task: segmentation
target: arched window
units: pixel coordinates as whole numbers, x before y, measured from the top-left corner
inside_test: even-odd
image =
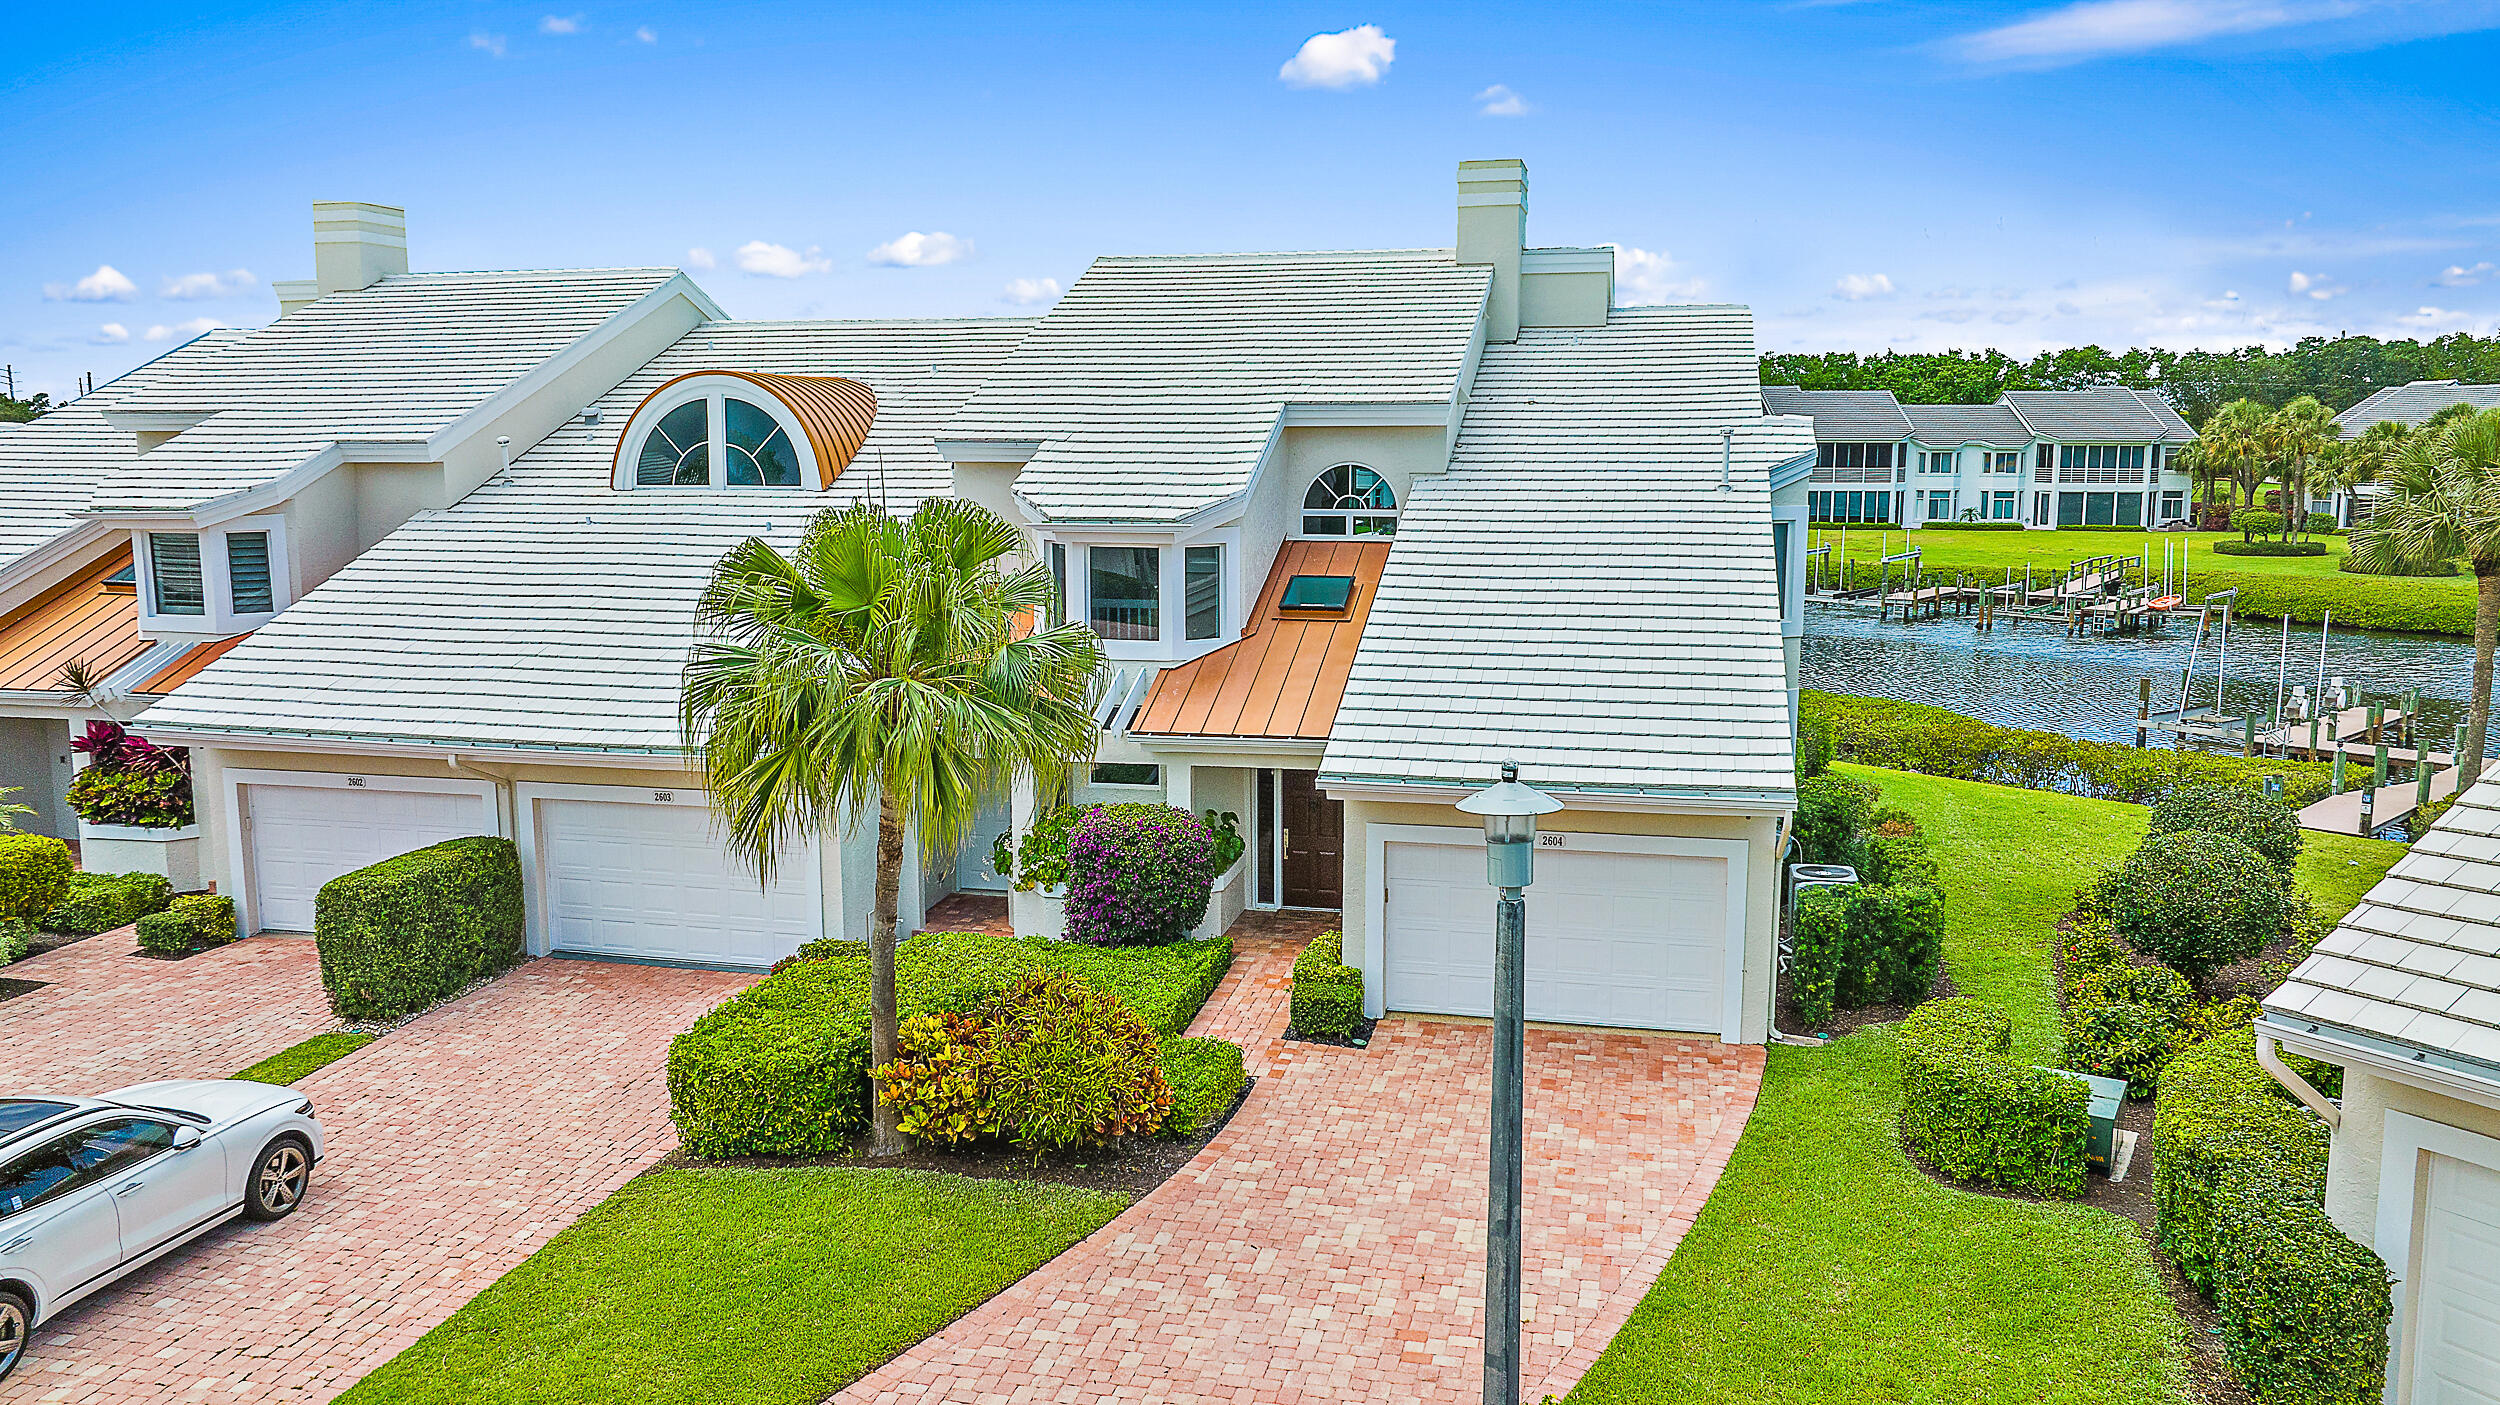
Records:
[[[727,446],[727,481],[730,486],[798,486],[801,480],[798,457],[787,432],[770,414],[745,400],[730,398],[724,401],[725,434]]]
[[[646,436],[636,460],[636,482],[638,486],[702,486],[710,484],[708,401],[695,398],[666,413]]]
[[[876,397],[869,385],[846,378],[712,370],[684,374],[652,391],[632,413],[618,438],[613,482],[617,488],[828,488],[864,444],[876,415]]]
[[[1352,536],[1391,535],[1395,533],[1397,508],[1394,492],[1386,480],[1366,466],[1344,462],[1329,468],[1316,477],[1305,494],[1301,531],[1305,536]]]

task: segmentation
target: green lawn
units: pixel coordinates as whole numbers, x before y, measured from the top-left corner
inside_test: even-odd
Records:
[[[887,1170],[702,1168],[656,1170],[633,1181],[341,1398],[344,1405],[410,1402],[584,1402],[618,1405],[702,1400],[708,1405],[813,1405],[1107,1223],[1125,1203],[1123,1197],[1062,1187]]]
[[[2118,1217],[2090,1208],[1999,1199],[1941,1187],[1911,1166],[1901,1151],[1891,1026],[1841,1038],[1820,1051],[1775,1046],[1745,1135],[1698,1222],[1633,1317],[1570,1398],[1585,1405],[1937,1402],[2185,1405],[2180,1325],[2141,1235]],[[2130,851],[2146,827],[2142,807],[1847,765],[1918,816],[1934,839],[1948,894],[1948,966],[1959,988],[2014,1011],[2019,1055],[2053,1057],[2057,1027],[2048,956],[2056,918],[2071,906],[2075,887]],[[2298,880],[2321,908],[2339,916],[2404,850],[2394,843],[2310,834]]]
[[[291,1084],[372,1042],[377,1036],[368,1033],[333,1032],[313,1036],[232,1076],[237,1079],[284,1085]]]

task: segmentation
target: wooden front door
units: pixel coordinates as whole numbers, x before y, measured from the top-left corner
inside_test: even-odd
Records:
[[[1342,803],[1317,792],[1314,771],[1283,771],[1283,813],[1287,827],[1283,903],[1288,906],[1337,909],[1342,906],[1344,819]]]

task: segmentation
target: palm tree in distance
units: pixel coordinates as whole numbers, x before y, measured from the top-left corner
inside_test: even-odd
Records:
[[[2464,557],[2477,578],[2473,672],[2467,734],[2459,755],[2461,790],[2480,775],[2490,715],[2495,646],[2500,640],[2500,408],[2452,418],[2412,434],[2396,458],[2387,488],[2368,522],[2352,531],[2350,556],[2363,570],[2386,574],[2418,574],[2446,560]]]
[[[711,799],[733,853],[768,883],[782,860],[814,862],[803,843],[876,817],[876,875],[870,928],[872,1064],[881,1069],[896,1057],[895,952],[899,937],[899,890],[907,837],[915,834],[924,854],[951,853],[969,830],[983,801],[1026,777],[1046,788],[1095,751],[1101,734],[1085,698],[1104,656],[1092,631],[1075,623],[1030,629],[1051,610],[1056,592],[1046,567],[1013,561],[1023,544],[1015,527],[976,503],[936,497],[902,520],[867,502],[817,516],[787,558],[758,537],[739,544],[720,561],[696,608],[700,637],[685,668],[680,723],[686,746],[702,756]],[[902,1150],[896,1112],[875,1100],[871,1153],[886,1156]]]

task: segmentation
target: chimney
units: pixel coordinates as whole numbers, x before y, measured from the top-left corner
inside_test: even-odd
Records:
[[[1491,265],[1494,271],[1488,314],[1488,340],[1495,342],[1515,342],[1520,324],[1521,255],[1524,242],[1528,182],[1523,161],[1515,160],[1462,161],[1458,168],[1458,208],[1456,262],[1461,265]]]
[[[405,214],[402,208],[361,202],[333,201],[313,203],[316,294],[321,295],[365,288],[387,276],[408,273]]]

